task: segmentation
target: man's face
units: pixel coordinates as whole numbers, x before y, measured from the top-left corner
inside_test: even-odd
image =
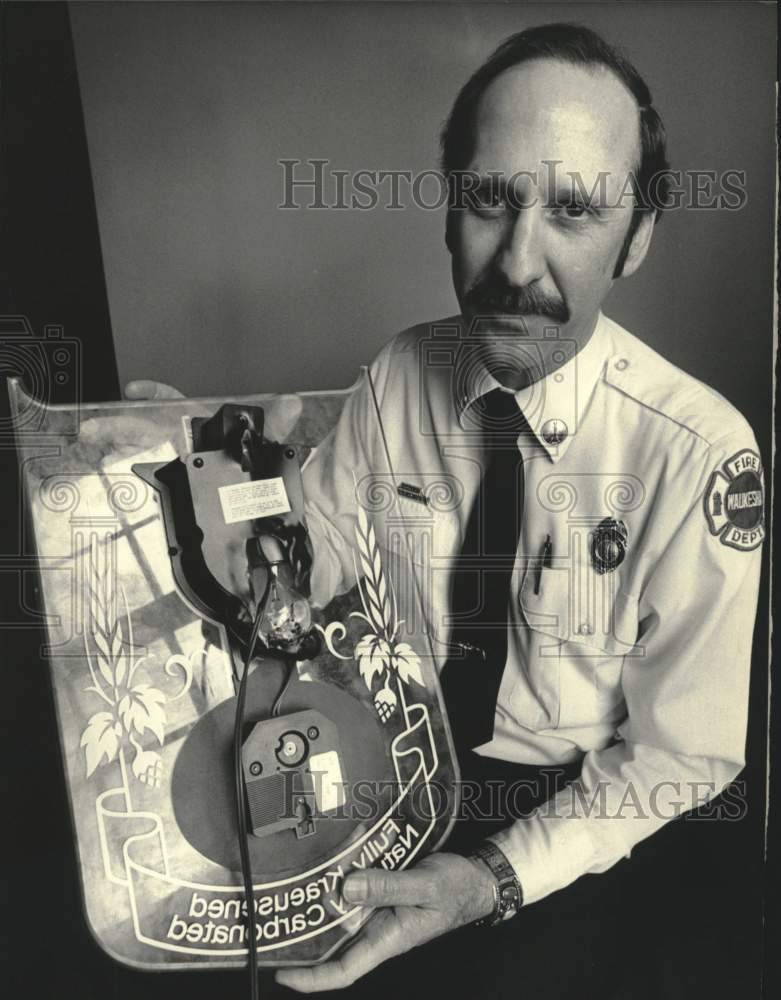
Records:
[[[531,340],[542,347],[546,373],[563,362],[552,341],[544,337],[544,329],[557,326],[562,344],[571,343],[567,356],[584,345],[592,333],[631,222],[633,203],[627,178],[640,161],[639,114],[633,96],[613,74],[601,68],[580,67],[555,60],[537,60],[505,71],[484,91],[476,113],[474,152],[466,170],[480,178],[478,190],[464,196],[464,208],[449,211],[447,244],[451,252],[454,285],[464,318],[481,335],[482,353],[488,365],[509,385],[513,380],[506,362],[508,349],[519,351],[517,367],[521,370],[532,355],[523,345]],[[624,274],[638,267],[640,261],[630,256]],[[642,224],[640,239],[651,228]]]

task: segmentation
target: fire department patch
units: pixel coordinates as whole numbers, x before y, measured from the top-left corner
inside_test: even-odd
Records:
[[[743,449],[734,455],[712,474],[705,493],[704,506],[709,529],[712,535],[717,536],[723,545],[743,551],[756,549],[765,537],[762,471],[760,456],[752,449]]]

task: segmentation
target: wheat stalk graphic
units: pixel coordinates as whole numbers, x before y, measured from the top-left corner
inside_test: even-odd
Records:
[[[134,658],[132,624],[124,590],[120,590],[124,607],[128,639],[127,648],[117,605],[112,568],[107,553],[100,569],[98,543],[93,539],[89,556],[88,588],[89,592],[88,627],[85,631],[84,643],[91,683],[85,690],[98,696],[107,707],[91,715],[81,736],[80,745],[85,751],[87,777],[91,776],[100,764],[118,760],[127,802],[130,807],[130,791],[124,750],[132,748],[134,754],[130,768],[136,779],[150,786],[159,787],[162,775],[162,761],[159,753],[144,748],[140,739],[149,731],[163,744],[166,718],[164,709],[165,695],[157,688],[135,681],[136,672],[147,657]]]
[[[376,680],[380,685],[374,696],[374,705],[383,724],[390,719],[396,710],[398,699],[389,682],[394,678],[405,709],[403,687],[412,679],[422,686],[423,682],[419,657],[408,643],[396,641],[403,620],[399,620],[395,594],[386,581],[373,525],[369,521],[363,508],[359,506],[356,533],[359,560],[354,562],[363,612],[352,612],[350,616],[364,619],[372,631],[364,635],[356,645],[354,653],[362,677],[371,693]]]

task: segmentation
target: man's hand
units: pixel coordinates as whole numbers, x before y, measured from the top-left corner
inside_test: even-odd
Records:
[[[301,397],[291,394],[274,397],[263,404],[265,413],[264,436],[268,441],[285,441],[299,420],[303,406]],[[130,381],[124,387],[125,398],[129,400],[144,400],[156,402],[186,398],[178,389],[165,383],[147,379]],[[115,432],[117,445],[135,446],[149,437],[149,431],[145,434],[138,424],[133,422],[131,418],[123,417],[121,421],[116,421]],[[194,403],[188,409],[188,416],[211,416],[214,411],[214,404]],[[100,433],[105,435],[108,418],[101,417]],[[157,434],[153,431],[153,441],[158,442]]]
[[[352,873],[345,881],[342,894],[347,902],[381,909],[339,957],[316,967],[284,969],[275,973],[277,982],[302,993],[344,988],[389,958],[401,954],[442,934],[479,919],[492,911],[494,904],[494,877],[483,863],[443,852],[427,857],[412,870],[397,872],[374,869]]]
[[[129,400],[160,400],[184,398],[183,394],[173,386],[152,380],[135,380],[127,383],[124,389],[125,398]]]

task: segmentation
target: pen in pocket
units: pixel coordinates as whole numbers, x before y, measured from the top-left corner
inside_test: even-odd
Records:
[[[552,563],[552,545],[550,535],[548,534],[543,546],[541,555],[538,561],[536,575],[534,591],[535,595],[539,595],[540,591],[542,572],[543,568],[550,568]]]

